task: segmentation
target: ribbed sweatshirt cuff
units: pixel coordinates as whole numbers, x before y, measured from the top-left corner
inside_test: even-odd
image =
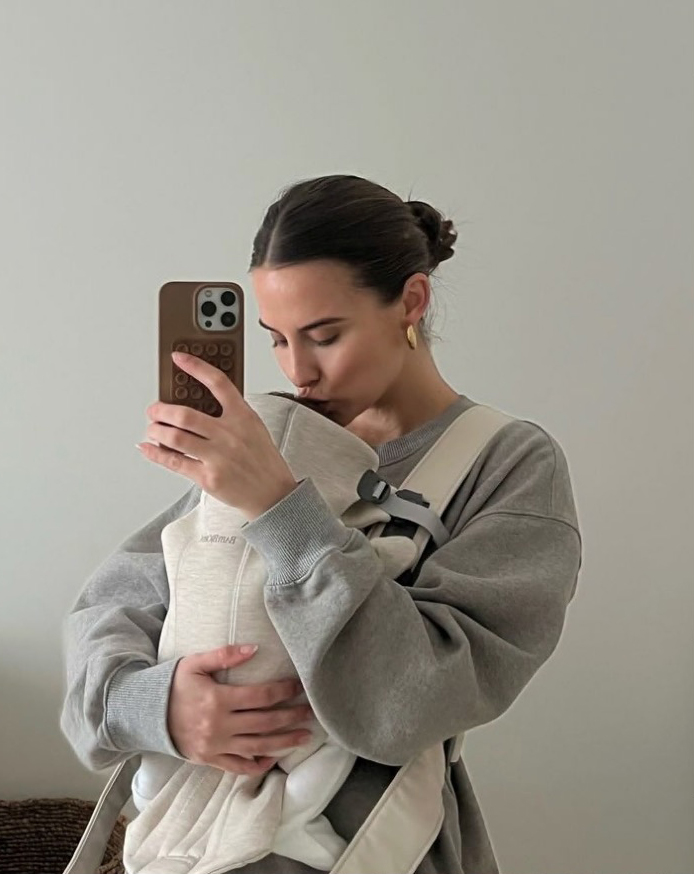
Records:
[[[242,535],[263,558],[268,570],[268,586],[286,585],[301,581],[310,574],[317,561],[330,551],[342,549],[353,533],[338,520],[310,478],[305,478],[295,489],[267,511],[241,528]]]
[[[114,746],[121,751],[158,752],[182,758],[172,741],[167,730],[167,715],[170,690],[174,672],[178,659],[172,659],[150,667],[146,662],[132,662],[119,669],[113,676],[105,691],[105,719],[107,731]]]

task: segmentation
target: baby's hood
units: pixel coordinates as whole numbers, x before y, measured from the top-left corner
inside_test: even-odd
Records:
[[[368,469],[377,470],[379,463],[378,455],[367,443],[341,426],[320,414],[290,399],[267,394],[253,394],[246,397],[246,402],[261,418],[297,481],[310,477],[333,510],[340,515],[358,500],[357,486],[362,475]]]

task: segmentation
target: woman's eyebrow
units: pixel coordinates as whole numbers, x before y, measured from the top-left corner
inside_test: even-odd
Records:
[[[342,317],[329,317],[327,318],[321,319],[306,325],[298,329],[301,332],[307,332],[316,328],[341,322],[346,321],[346,318]],[[276,333],[281,333],[265,323],[259,318],[258,322],[261,327],[269,331],[272,331]]]

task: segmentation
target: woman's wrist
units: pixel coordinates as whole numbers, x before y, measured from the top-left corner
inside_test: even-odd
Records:
[[[279,483],[270,491],[259,497],[258,501],[251,506],[244,508],[244,512],[249,521],[253,521],[274,507],[295,490],[299,484],[293,477],[289,476]]]

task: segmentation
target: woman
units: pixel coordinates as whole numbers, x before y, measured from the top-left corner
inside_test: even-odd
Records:
[[[251,687],[218,685],[210,675],[253,656],[235,646],[156,665],[157,641],[169,600],[161,552],[160,530],[196,505],[201,489],[247,514],[245,537],[268,564],[265,604],[311,700],[318,719],[343,746],[359,756],[353,770],[325,812],[335,831],[349,842],[401,766],[421,750],[502,715],[557,646],[581,563],[581,540],[567,462],[557,441],[537,424],[517,419],[507,424],[485,447],[448,507],[443,520],[453,537],[442,547],[428,552],[408,587],[384,575],[364,534],[349,531],[330,511],[309,478],[297,484],[264,426],[220,371],[190,357],[176,362],[216,394],[225,412],[217,419],[177,406],[158,403],[149,408],[148,443],[140,446],[147,459],[187,476],[195,485],[175,504],[127,540],[90,578],[67,621],[68,691],[60,724],[81,760],[94,770],[109,767],[142,750],[160,751],[237,773],[261,773],[274,765],[270,751],[300,743],[308,710],[289,704],[301,689],[291,680]],[[474,402],[450,386],[439,373],[429,349],[430,274],[440,262],[452,256],[455,232],[433,207],[407,201],[359,176],[330,176],[295,184],[269,208],[254,242],[250,273],[263,329],[269,333],[280,367],[302,396],[321,403],[331,417],[377,449],[382,477],[397,487],[446,427]],[[462,759],[452,765],[444,787],[445,819],[437,839],[418,867],[417,874],[491,874],[499,869]],[[274,854],[235,870],[243,874],[307,874],[316,870]]]

